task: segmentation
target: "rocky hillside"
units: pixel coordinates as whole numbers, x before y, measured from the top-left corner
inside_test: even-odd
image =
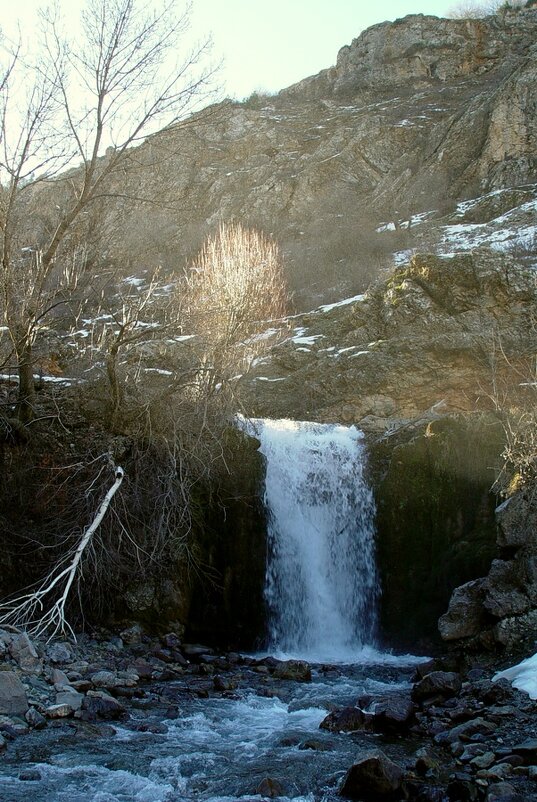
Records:
[[[224,101],[178,126],[158,134],[131,152],[130,164],[115,177],[122,197],[109,199],[104,222],[111,235],[107,257],[127,262],[132,273],[157,262],[179,270],[219,221],[235,219],[262,227],[281,243],[296,304],[303,309],[361,291],[381,268],[391,264],[393,253],[415,248],[460,250],[462,233],[468,248],[500,229],[505,233],[492,236],[492,246],[505,249],[510,243],[533,251],[535,237],[526,218],[533,213],[537,175],[537,9],[528,9],[475,20],[449,20],[417,15],[371,27],[339,52],[336,65],[271,97],[255,95],[244,103]],[[125,198],[135,197],[134,209]]]

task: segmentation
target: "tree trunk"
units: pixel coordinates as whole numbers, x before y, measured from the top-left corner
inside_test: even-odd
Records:
[[[35,387],[33,373],[32,342],[26,337],[22,337],[16,347],[18,373],[19,377],[19,386],[17,406],[17,414],[20,421],[27,424],[34,416],[35,400]]]

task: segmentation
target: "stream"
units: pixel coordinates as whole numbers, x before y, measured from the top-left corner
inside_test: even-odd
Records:
[[[176,681],[149,688],[146,698],[128,702],[130,717],[126,721],[98,724],[69,720],[14,740],[4,756],[0,771],[0,800],[6,802],[109,802],[229,802],[265,798],[271,794],[296,802],[341,799],[336,792],[343,776],[356,757],[371,747],[380,746],[396,760],[412,754],[419,744],[367,733],[337,734],[318,729],[320,723],[332,707],[353,704],[359,695],[408,687],[415,659],[399,659],[365,650],[362,664],[312,666],[312,682],[276,681],[248,666],[248,658],[228,678],[237,688],[221,693],[206,690],[213,687],[213,680],[200,676],[188,682]]]

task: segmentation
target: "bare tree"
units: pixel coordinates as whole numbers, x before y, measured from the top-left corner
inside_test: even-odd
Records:
[[[450,7],[446,15],[448,18],[457,19],[477,19],[497,14],[503,11],[522,9],[525,4],[525,0],[485,0],[481,3],[480,0],[462,0]]]
[[[205,65],[208,43],[204,42],[185,53],[182,43],[189,26],[189,6],[179,11],[176,0],[170,0],[155,10],[141,0],[87,0],[82,16],[80,42],[70,41],[63,36],[61,19],[53,11],[42,14],[42,40],[38,60],[30,63],[18,47],[9,49],[0,82],[0,119],[1,131],[0,170],[2,177],[0,208],[0,285],[2,314],[12,342],[19,376],[19,416],[23,421],[32,418],[34,404],[33,347],[39,326],[54,307],[69,300],[86,263],[84,250],[70,250],[73,233],[93,205],[102,203],[109,193],[108,184],[129,158],[129,149],[154,130],[175,124],[208,98],[214,70]],[[50,202],[43,225],[28,227],[27,220],[33,203]],[[54,195],[36,191],[54,178]],[[23,91],[27,91],[22,113],[18,112]]]
[[[286,307],[286,289],[279,249],[275,241],[260,232],[234,223],[221,225],[217,233],[208,239],[190,269],[187,281],[186,304],[189,308],[188,327],[197,338],[201,362],[204,370],[199,373],[204,389],[211,391],[244,370],[252,360],[267,348],[267,339],[281,327]]]

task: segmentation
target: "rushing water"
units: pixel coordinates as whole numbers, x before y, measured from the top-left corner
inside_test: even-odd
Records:
[[[227,698],[209,691],[210,698],[196,698],[196,692],[187,692],[181,681],[158,688],[160,698],[130,703],[131,718],[125,722],[104,726],[99,735],[97,726],[74,721],[58,722],[58,727],[21,737],[10,744],[0,766],[0,801],[7,802],[85,802],[260,802],[259,787],[266,777],[281,785],[283,799],[299,802],[336,802],[341,778],[361,750],[379,745],[395,758],[404,757],[404,746],[363,732],[349,735],[321,731],[318,726],[332,705],[354,704],[359,695],[403,686],[408,680],[411,669],[394,665],[314,670],[312,683],[279,683],[242,667],[236,691]],[[212,688],[211,679],[199,678],[204,687]]]
[[[378,587],[374,548],[374,500],[364,475],[364,448],[361,433],[353,427],[281,420],[256,420],[250,425],[261,443],[261,450],[266,458],[265,502],[269,513],[269,556],[267,568],[266,598],[269,611],[269,650],[318,660],[347,661],[358,658],[362,647],[374,644]]]

